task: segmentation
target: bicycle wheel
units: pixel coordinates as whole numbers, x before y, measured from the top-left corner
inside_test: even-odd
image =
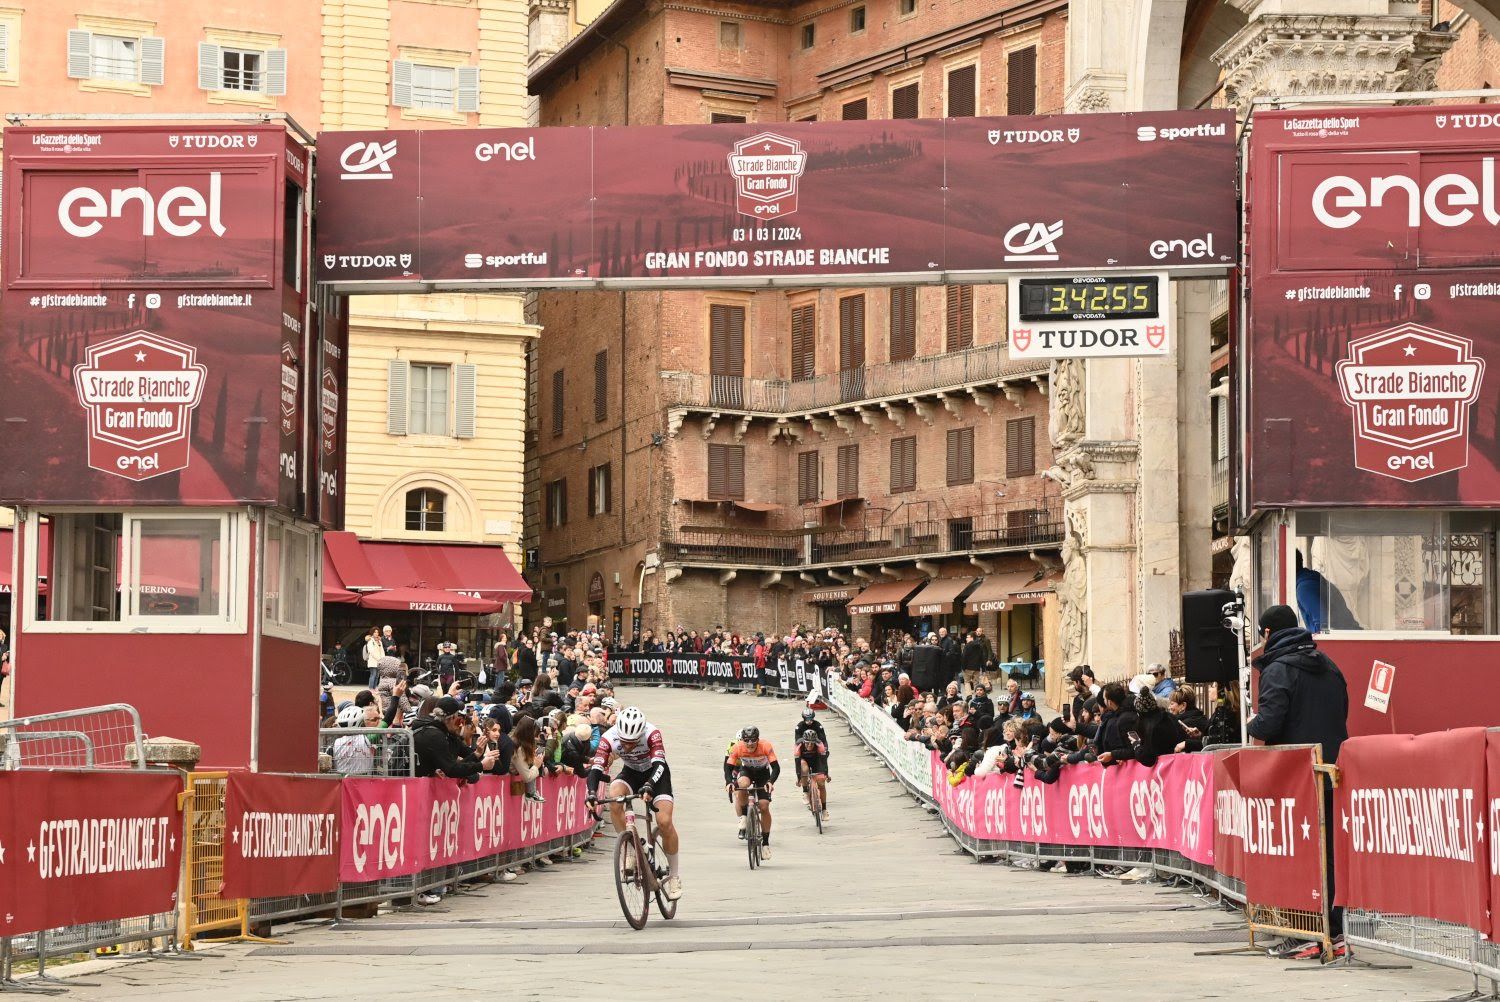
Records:
[[[669,874],[666,867],[656,868],[655,854],[651,854],[650,861],[656,875],[654,883],[655,897],[659,913],[665,920],[672,920],[675,916],[678,902],[667,897],[663,888],[663,884]]]
[[[812,813],[819,833],[823,833],[822,804],[822,800],[820,792],[815,782],[811,787],[809,800]]]
[[[614,865],[616,886],[622,910],[631,927],[637,930],[643,929],[649,916],[650,898],[645,871],[645,862],[637,832],[632,830],[622,833],[617,840]],[[626,860],[633,860],[634,872],[627,875]]]
[[[757,803],[752,799],[747,808],[746,842],[749,867],[752,871],[757,869],[760,861],[760,822]]]

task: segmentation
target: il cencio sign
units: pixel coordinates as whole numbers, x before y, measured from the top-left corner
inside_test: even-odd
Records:
[[[1250,147],[1248,245],[1249,323],[1243,359],[1247,400],[1248,499],[1252,508],[1309,505],[1500,505],[1497,437],[1500,433],[1500,332],[1493,320],[1500,303],[1500,205],[1495,166],[1500,153],[1500,117],[1487,107],[1441,107],[1259,112],[1253,117]]]
[[[434,288],[720,285],[866,276],[932,281],[1030,271],[1143,269],[1218,274],[1233,266],[1236,241],[1234,120],[1228,112],[1209,111],[931,120],[326,133],[318,140],[326,167],[319,176],[317,278],[354,291],[385,283]]]

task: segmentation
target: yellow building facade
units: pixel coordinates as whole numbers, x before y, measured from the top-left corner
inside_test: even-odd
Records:
[[[267,0],[249,4],[188,3],[183,0],[115,0],[103,5],[82,0],[0,0],[0,113],[128,114],[139,115],[287,113],[313,135],[339,130],[522,127],[528,124],[528,10],[526,0]],[[351,303],[346,529],[363,539],[499,545],[512,564],[521,567],[527,345],[537,336],[517,295],[356,296]],[[323,143],[319,156],[336,163],[340,150]],[[8,524],[11,512],[0,509],[0,525]]]

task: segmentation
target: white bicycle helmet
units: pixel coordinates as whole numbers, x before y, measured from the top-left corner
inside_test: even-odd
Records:
[[[362,722],[365,715],[364,708],[351,704],[338,711],[336,719],[338,726],[345,727],[358,727]]]
[[[629,741],[636,741],[643,737],[646,731],[647,722],[643,711],[634,706],[626,707],[620,714],[616,726],[620,737]]]

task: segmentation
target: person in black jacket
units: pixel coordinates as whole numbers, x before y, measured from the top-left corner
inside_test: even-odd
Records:
[[[530,636],[522,635],[513,656],[511,669],[517,678],[533,679],[537,676],[538,663],[535,648]]]
[[[1098,753],[1098,762],[1107,765],[1129,759],[1133,752],[1129,741],[1121,727],[1122,718],[1130,702],[1128,691],[1123,684],[1116,682],[1105,685],[1100,694],[1103,710],[1100,717],[1094,743]]]
[[[1263,642],[1261,652],[1251,663],[1260,673],[1257,712],[1247,725],[1248,736],[1268,745],[1319,744],[1324,763],[1335,763],[1341,746],[1347,738],[1348,695],[1346,682],[1336,664],[1316,646],[1310,633],[1298,625],[1295,611],[1283,604],[1266,608],[1258,620]],[[1326,901],[1334,902],[1336,890],[1333,856],[1332,790],[1319,774],[1326,816],[1331,821],[1325,828]],[[1276,955],[1292,959],[1313,959],[1320,954],[1317,944],[1290,943]],[[1336,951],[1343,949],[1343,908],[1331,907],[1329,929]]]
[[[986,645],[980,642],[972,632],[967,634],[967,638],[961,649],[960,660],[963,678],[971,693],[975,692],[978,685],[983,681],[981,677],[986,667]]]
[[[1204,745],[1204,740],[1209,730],[1209,718],[1197,705],[1196,695],[1191,689],[1180,687],[1170,694],[1168,709],[1183,727],[1187,737],[1177,751],[1201,751]]]
[[[1298,625],[1295,612],[1287,605],[1274,605],[1265,610],[1258,621],[1263,639],[1263,652],[1251,662],[1260,673],[1257,712],[1248,725],[1249,736],[1269,745],[1319,743],[1325,764],[1335,762],[1342,743],[1347,739],[1348,693],[1345,679],[1335,663],[1317,647],[1310,633]]]
[[[415,774],[419,777],[443,776],[464,781],[475,779],[481,773],[489,770],[498,758],[498,750],[493,748],[486,750],[482,758],[476,756],[463,742],[460,736],[464,723],[463,705],[454,697],[446,696],[435,701],[429,715],[419,716],[412,725],[413,739],[417,760]]]
[[[961,646],[958,640],[955,636],[950,635],[946,627],[941,627],[938,631],[938,645],[942,652],[942,667],[945,680],[959,681],[962,679]]]
[[[1155,766],[1160,756],[1171,753],[1187,739],[1187,734],[1177,719],[1162,708],[1150,687],[1144,686],[1137,692],[1133,706],[1119,715],[1118,732],[1124,737],[1128,749],[1114,756],[1115,761],[1132,759],[1147,767]]]

